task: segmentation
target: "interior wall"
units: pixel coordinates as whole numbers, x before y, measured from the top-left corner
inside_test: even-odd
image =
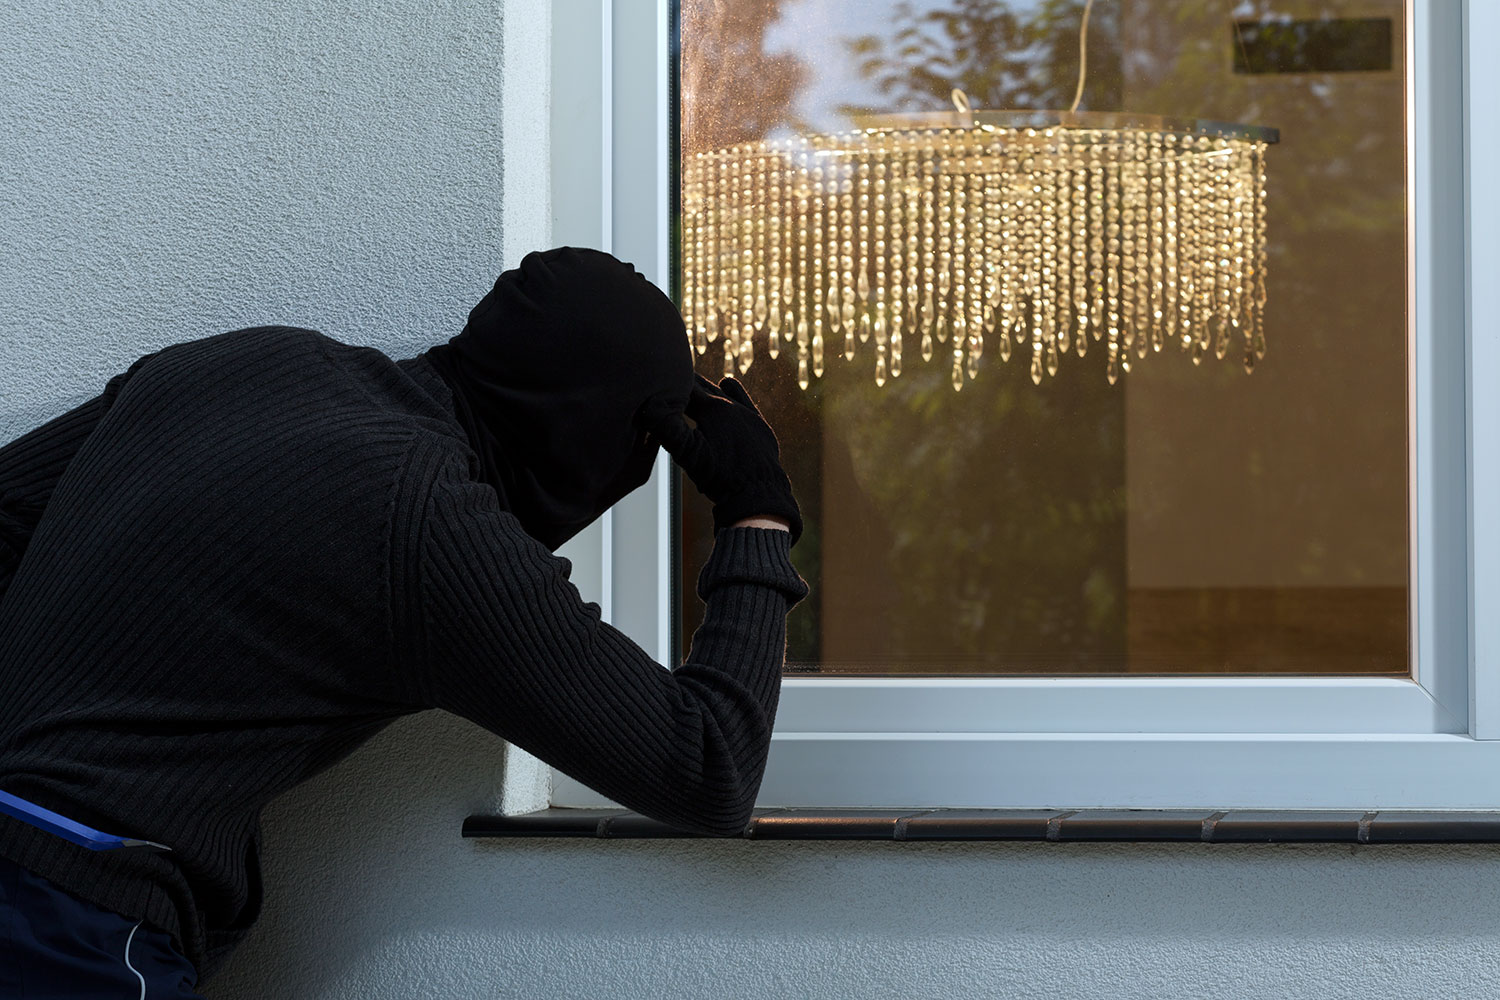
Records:
[[[1269,257],[1265,319],[1267,353],[1252,375],[1244,374],[1238,339],[1223,362],[1209,355],[1197,369],[1173,344],[1138,364],[1124,380],[1127,431],[1129,574],[1131,588],[1404,588],[1407,580],[1407,340],[1404,93],[1405,3],[1401,0],[1214,0],[1197,5],[1128,0],[1122,9],[1126,106],[1132,110],[1247,122],[1279,128],[1281,140],[1266,153]],[[1234,17],[1256,20],[1383,17],[1392,20],[1394,67],[1390,72],[1234,74]],[[1372,621],[1404,612],[1404,592],[1376,593]]]

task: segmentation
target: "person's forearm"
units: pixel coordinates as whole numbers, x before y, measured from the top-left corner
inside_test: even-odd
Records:
[[[450,710],[493,731],[629,808],[684,828],[722,835],[739,834],[749,814],[764,766],[784,653],[787,608],[807,592],[789,561],[789,531],[729,527],[719,533],[698,585],[708,606],[686,662],[670,673],[625,635],[601,621],[598,606],[586,605],[567,577],[567,565],[523,533],[513,516],[498,509],[496,492],[466,479],[467,460],[455,455],[421,502],[425,525],[419,551],[421,653],[400,681],[414,704]]]
[[[727,832],[749,816],[762,777],[777,707],[786,640],[785,619],[789,607],[807,591],[786,560],[786,529],[766,519],[769,532],[739,532],[734,529],[763,527],[752,517],[719,534],[714,555],[700,580],[699,593],[706,603],[704,620],[695,632],[685,662],[673,672],[679,683],[688,685],[715,722],[711,729],[717,744],[714,756],[724,764],[718,794],[714,796],[719,832]],[[732,775],[732,786],[723,782]]]

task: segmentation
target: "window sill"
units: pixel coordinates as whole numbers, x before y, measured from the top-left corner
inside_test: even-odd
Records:
[[[1195,841],[1207,843],[1338,843],[1361,844],[1436,843],[1500,843],[1500,812],[1334,811],[1020,810],[986,809],[787,809],[757,810],[741,837],[759,840],[1026,841]],[[463,824],[463,837],[583,837],[601,839],[652,839],[700,837],[626,810],[553,808],[514,816],[471,815]]]

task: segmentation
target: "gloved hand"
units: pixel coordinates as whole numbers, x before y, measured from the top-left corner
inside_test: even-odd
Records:
[[[803,525],[791,485],[781,466],[776,436],[738,380],[726,376],[718,386],[699,374],[684,413],[698,425],[690,428],[681,414],[658,421],[651,431],[699,490],[712,503],[715,533],[749,516],[779,517],[789,523],[793,545],[799,539]]]

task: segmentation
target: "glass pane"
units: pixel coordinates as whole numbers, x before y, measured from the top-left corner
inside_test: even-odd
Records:
[[[1407,363],[1408,359],[1405,12],[1401,0],[1098,0],[1088,12],[1086,73],[1079,92],[1081,0],[684,0],[681,6],[679,287],[706,376],[735,370],[775,426],[808,526],[793,556],[813,592],[789,619],[789,670],[853,673],[1404,673],[1409,670]],[[683,484],[682,620],[686,639],[702,615],[691,585],[712,544],[707,505]],[[996,115],[997,111],[1068,112],[1076,96],[1081,117]],[[955,112],[954,88],[966,93],[973,118]],[[1277,130],[1218,130],[1204,122]]]

